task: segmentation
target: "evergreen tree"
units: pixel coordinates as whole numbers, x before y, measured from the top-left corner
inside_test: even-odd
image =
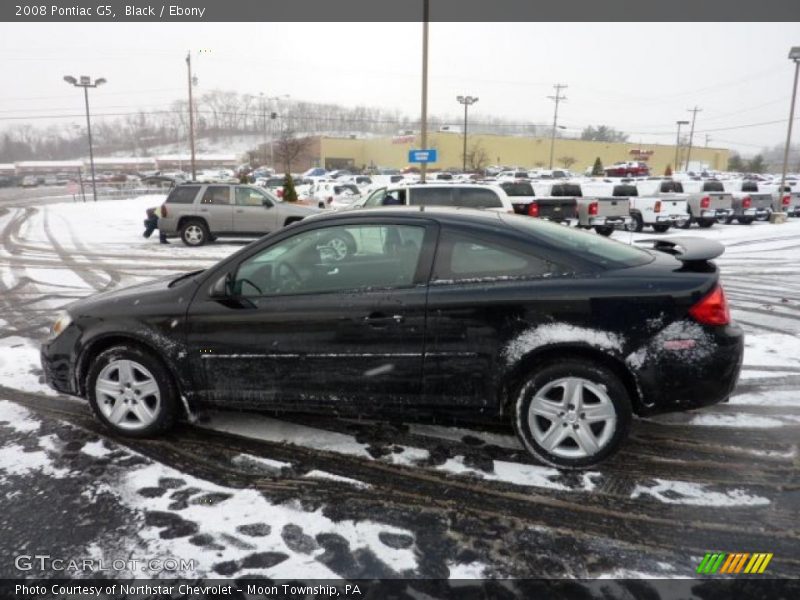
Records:
[[[297,194],[291,174],[287,172],[284,179],[283,192],[282,200],[286,202],[297,202],[298,198]]]
[[[597,157],[594,163],[592,171],[592,176],[603,176],[604,174],[603,166],[600,157]]]
[[[671,164],[668,164],[665,170],[664,176],[672,176],[673,172],[672,169]]]

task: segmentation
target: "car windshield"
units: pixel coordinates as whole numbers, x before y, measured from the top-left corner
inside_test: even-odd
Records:
[[[607,269],[612,269],[632,267],[650,263],[654,258],[652,254],[643,249],[618,242],[598,235],[562,225],[521,215],[504,215],[500,217],[507,223],[517,229],[529,233],[535,238],[544,242],[551,246],[562,249],[566,253],[577,256],[582,259]]]

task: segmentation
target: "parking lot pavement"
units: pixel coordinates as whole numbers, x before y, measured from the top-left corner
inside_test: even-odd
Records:
[[[781,225],[722,226],[676,234],[714,237],[727,246],[718,262],[735,319],[745,327],[747,338],[742,380],[730,402],[701,410],[634,422],[631,438],[618,455],[590,472],[564,473],[535,463],[518,445],[510,430],[424,423],[404,424],[292,416],[274,417],[229,413],[215,413],[198,426],[181,425],[174,435],[158,440],[121,440],[104,433],[83,402],[55,394],[41,383],[37,346],[58,307],[94,292],[208,265],[241,247],[224,242],[196,249],[141,238],[143,211],[162,199],[153,197],[111,203],[0,207],[0,494],[4,499],[2,551],[6,554],[37,551],[65,557],[179,557],[193,562],[184,573],[191,576],[346,577],[477,577],[692,576],[705,552],[774,552],[769,571],[776,576],[800,576],[800,513],[800,282],[795,257],[800,247],[800,219]],[[616,232],[613,237],[628,243],[654,236]],[[12,564],[2,563],[0,576],[19,577]]]

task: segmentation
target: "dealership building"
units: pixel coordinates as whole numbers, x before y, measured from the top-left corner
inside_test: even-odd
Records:
[[[292,165],[292,171],[298,171],[315,165],[329,169],[370,167],[374,166],[400,168],[408,166],[409,150],[420,148],[419,135],[399,135],[374,138],[312,136],[305,155]],[[645,160],[654,173],[662,174],[669,165],[675,170],[676,145],[600,142],[566,138],[556,138],[553,153],[553,168],[565,167],[564,159],[572,160],[568,168],[575,172],[581,172],[593,165],[598,156],[605,167],[619,161]],[[550,159],[550,138],[477,134],[468,136],[467,145],[468,155],[476,149],[485,156],[485,165],[493,164],[531,168],[548,168]],[[437,162],[430,167],[441,169],[462,167],[463,136],[455,132],[435,132],[428,135],[428,147],[437,150]],[[712,170],[726,170],[730,150],[722,148],[693,147],[690,156],[692,165],[701,164]],[[679,151],[679,164],[684,165],[688,148],[682,145]]]

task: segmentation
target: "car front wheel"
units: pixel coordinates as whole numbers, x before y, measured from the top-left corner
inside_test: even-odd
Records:
[[[160,361],[151,355],[135,347],[115,346],[98,355],[88,372],[86,389],[91,407],[101,422],[116,433],[131,437],[147,437],[163,433],[173,426],[178,414],[178,395],[169,373]]]
[[[631,402],[625,387],[613,372],[601,365],[583,360],[567,360],[545,366],[531,376],[519,387],[515,401],[514,424],[517,434],[528,451],[541,461],[559,468],[578,469],[594,465],[616,452],[627,435],[632,415]]]

